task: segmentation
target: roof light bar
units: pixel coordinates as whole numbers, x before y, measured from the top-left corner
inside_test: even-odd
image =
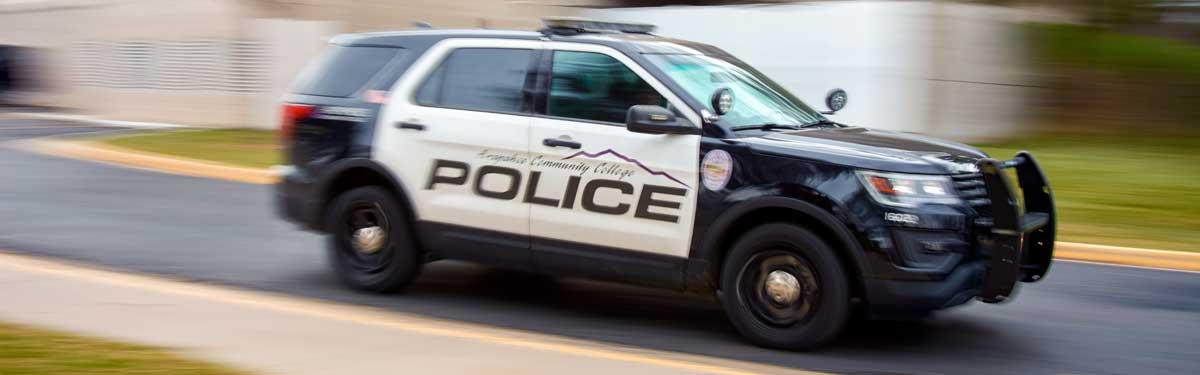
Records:
[[[572,29],[582,31],[613,31],[627,33],[632,33],[647,34],[652,32],[656,29],[656,25],[639,23],[629,23],[605,21],[594,20],[574,17],[557,17],[555,18],[544,18],[543,23],[547,28],[556,29]]]

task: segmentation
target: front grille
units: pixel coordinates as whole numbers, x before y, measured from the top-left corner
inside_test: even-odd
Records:
[[[992,218],[991,205],[982,173],[951,175],[955,187],[959,194],[960,198],[964,200],[968,206],[972,207],[978,215],[976,223],[985,224],[989,226]]]
[[[971,230],[974,234],[972,243],[972,247],[980,250],[978,256],[987,257],[989,256],[981,245],[981,241],[986,241],[994,223],[991,203],[982,173],[951,175],[956,190],[963,201],[976,212]]]

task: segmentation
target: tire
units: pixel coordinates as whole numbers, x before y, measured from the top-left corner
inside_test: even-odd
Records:
[[[382,293],[400,292],[415,279],[421,266],[420,255],[411,232],[409,219],[390,192],[378,186],[365,186],[346,191],[335,198],[329,207],[326,218],[331,264],[341,280],[354,289]],[[366,230],[361,237],[354,237],[359,229]]]
[[[797,225],[782,223],[771,223],[756,227],[740,237],[724,260],[721,271],[719,297],[733,325],[748,340],[760,346],[793,350],[807,350],[816,348],[832,340],[842,331],[851,315],[849,282],[840,261],[832,248],[816,235]]]

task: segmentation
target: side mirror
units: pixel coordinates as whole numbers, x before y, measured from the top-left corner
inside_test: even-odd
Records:
[[[667,109],[660,106],[650,105],[634,105],[627,111],[626,128],[632,132],[654,134],[700,134],[700,129],[691,124],[686,120],[677,118],[674,113]]]
[[[832,115],[846,106],[848,99],[846,91],[839,88],[835,88],[828,93],[825,100],[825,104],[830,109],[821,113],[823,114]]]

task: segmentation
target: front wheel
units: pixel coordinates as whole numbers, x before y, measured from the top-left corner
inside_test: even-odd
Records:
[[[844,327],[851,313],[848,279],[834,250],[815,234],[797,225],[782,223],[773,223],[760,226],[749,231],[737,241],[723,263],[720,280],[720,299],[732,323],[741,334],[756,344],[769,347],[801,350],[814,348],[835,338]]]
[[[407,216],[390,193],[377,185],[352,189],[337,196],[330,206],[326,223],[329,234],[331,261],[338,276],[347,284],[356,289],[375,292],[396,292],[408,285],[416,276],[421,265],[418,250],[409,229]]]

